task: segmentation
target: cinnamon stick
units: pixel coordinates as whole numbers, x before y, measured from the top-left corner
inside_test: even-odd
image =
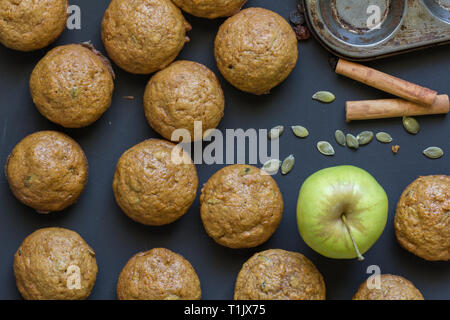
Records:
[[[370,86],[397,96],[406,100],[425,106],[432,106],[437,95],[436,91],[420,86],[365,66],[352,62],[341,59],[340,58],[335,69],[336,73],[350,78]]]
[[[449,112],[450,104],[448,95],[438,95],[436,98],[434,103],[429,107],[427,107],[401,99],[386,99],[376,100],[354,101],[347,101],[346,106],[346,121],[390,118],[406,116],[417,116],[439,114],[445,114]]]

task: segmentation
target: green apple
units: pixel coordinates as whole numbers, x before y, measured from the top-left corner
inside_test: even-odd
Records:
[[[323,169],[313,174],[304,181],[299,193],[297,208],[297,221],[300,234],[308,246],[326,257],[340,259],[350,259],[354,258],[363,259],[362,255],[378,240],[386,225],[388,213],[388,199],[386,193],[373,176],[363,169],[353,166],[346,165]]]

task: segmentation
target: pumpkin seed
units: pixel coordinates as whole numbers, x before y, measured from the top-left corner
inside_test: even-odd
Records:
[[[247,167],[241,171],[240,176],[244,176],[250,173],[251,169],[250,167]]]
[[[263,291],[265,291],[266,287],[266,283],[264,280],[260,285],[260,289]]]
[[[359,144],[358,140],[355,136],[351,134],[347,134],[346,137],[346,142],[348,147],[350,148],[357,149],[359,148]]]
[[[268,174],[271,175],[275,175],[278,171],[281,165],[281,161],[277,159],[272,159],[270,160],[269,160],[263,165],[262,170]]]
[[[73,87],[71,90],[71,95],[74,100],[78,95],[78,89],[77,87]]]
[[[376,139],[380,142],[385,143],[389,143],[393,141],[391,135],[385,132],[380,132],[376,134]]]
[[[412,134],[416,134],[419,132],[420,128],[420,126],[418,122],[415,118],[411,117],[404,116],[402,119],[403,125],[407,132],[411,133]]]
[[[325,155],[330,156],[334,155],[335,153],[334,149],[330,143],[326,141],[319,141],[317,144],[317,148],[319,151],[321,153]]]
[[[335,138],[338,144],[345,147],[346,145],[346,138],[344,132],[340,130],[336,130],[335,133]]]
[[[291,154],[284,160],[281,166],[281,173],[284,175],[288,174],[293,168],[295,163],[295,157]]]
[[[279,138],[284,131],[284,126],[277,126],[271,129],[270,130],[268,136],[271,140]]]
[[[221,203],[222,201],[218,199],[212,198],[214,199],[209,199],[208,198],[207,203],[211,205],[215,205]]]
[[[28,176],[25,181],[24,183],[25,187],[30,187],[32,178],[32,176]]]
[[[429,147],[423,151],[423,154],[429,158],[432,159],[437,159],[443,156],[444,154],[443,150],[441,148],[437,147]]]
[[[374,135],[373,132],[369,131],[364,131],[357,135],[357,139],[360,146],[369,144],[372,140]]]
[[[312,97],[312,99],[317,100],[324,103],[330,103],[334,101],[335,100],[335,96],[333,93],[326,91],[318,91],[320,92],[316,92]]]
[[[305,127],[301,126],[292,126],[291,128],[293,132],[297,137],[301,138],[305,138],[309,136],[309,132]]]

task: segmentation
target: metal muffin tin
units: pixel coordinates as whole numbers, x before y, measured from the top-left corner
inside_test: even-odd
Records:
[[[442,44],[450,43],[450,0],[303,0],[308,24],[315,37],[329,50],[337,55],[350,60],[370,60]],[[373,20],[375,10],[368,10],[369,6],[376,6],[378,20]],[[377,21],[379,28],[373,28],[373,21]]]

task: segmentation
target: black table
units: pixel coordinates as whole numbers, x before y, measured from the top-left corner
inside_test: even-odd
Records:
[[[426,299],[450,299],[450,270],[448,262],[427,262],[400,248],[394,236],[393,221],[396,203],[403,189],[419,175],[450,174],[450,116],[420,117],[421,131],[416,137],[405,132],[400,119],[358,122],[347,124],[344,118],[344,104],[346,100],[388,98],[386,94],[334,74],[328,64],[329,53],[314,40],[299,43],[300,55],[299,62],[291,76],[267,96],[254,96],[238,91],[220,77],[226,96],[226,112],[219,129],[234,128],[269,128],[281,124],[287,127],[298,124],[308,127],[311,134],[306,140],[297,139],[288,129],[281,138],[281,158],[294,152],[297,162],[294,170],[287,176],[275,176],[285,199],[285,211],[280,227],[268,242],[257,248],[245,250],[232,250],[220,246],[207,236],[200,219],[198,198],[185,216],[171,225],[160,227],[147,227],[134,222],[123,214],[115,202],[111,187],[113,174],[117,160],[126,149],[148,138],[159,136],[147,125],[142,106],[142,96],[149,76],[131,75],[115,67],[117,78],[114,99],[111,107],[98,122],[86,128],[70,130],[64,129],[48,121],[38,113],[31,100],[28,85],[29,76],[35,65],[49,49],[28,53],[19,53],[0,46],[0,166],[3,167],[10,150],[26,135],[41,130],[58,130],[68,134],[81,144],[88,158],[90,167],[89,182],[79,202],[63,212],[41,216],[17,201],[9,190],[3,169],[0,174],[0,200],[1,208],[0,239],[0,299],[19,299],[12,268],[14,253],[24,238],[38,228],[56,226],[72,229],[80,233],[96,251],[99,270],[98,278],[90,299],[115,299],[115,287],[118,275],[129,258],[136,253],[156,247],[165,247],[181,254],[193,264],[201,280],[204,299],[229,299],[233,297],[234,281],[242,265],[253,253],[270,248],[278,248],[301,252],[313,261],[323,274],[327,287],[327,296],[331,299],[349,299],[367,277],[366,270],[369,265],[379,265],[382,272],[401,275],[412,281],[422,292]],[[296,223],[296,209],[298,190],[305,178],[319,169],[340,164],[351,164],[364,168],[374,175],[387,192],[390,201],[388,224],[381,238],[365,256],[364,262],[326,259],[308,248],[298,234]],[[445,46],[385,59],[367,64],[381,70],[434,89],[442,93],[450,93],[450,49]],[[335,157],[326,157],[317,152],[314,144],[319,140],[333,141],[334,132],[337,128],[356,134],[363,130],[386,131],[392,134],[396,144],[401,146],[399,155],[393,155],[389,145],[373,142],[357,151],[337,147]],[[221,20],[210,21],[185,15],[194,28],[189,35],[191,40],[178,58],[199,61],[218,73],[213,56],[213,41]],[[109,1],[71,0],[71,4],[80,5],[82,12],[82,30],[66,30],[53,46],[90,40],[99,49],[104,52],[100,37],[100,26],[103,13]],[[297,0],[272,1],[267,0],[249,0],[247,6],[261,6],[276,11],[287,19]],[[312,101],[310,96],[318,90],[328,90],[336,93],[337,101],[328,105]],[[432,145],[441,146],[447,153],[442,159],[430,160],[422,155],[422,149]],[[197,165],[201,185],[223,165]],[[122,96],[136,96],[134,101],[124,100]]]

